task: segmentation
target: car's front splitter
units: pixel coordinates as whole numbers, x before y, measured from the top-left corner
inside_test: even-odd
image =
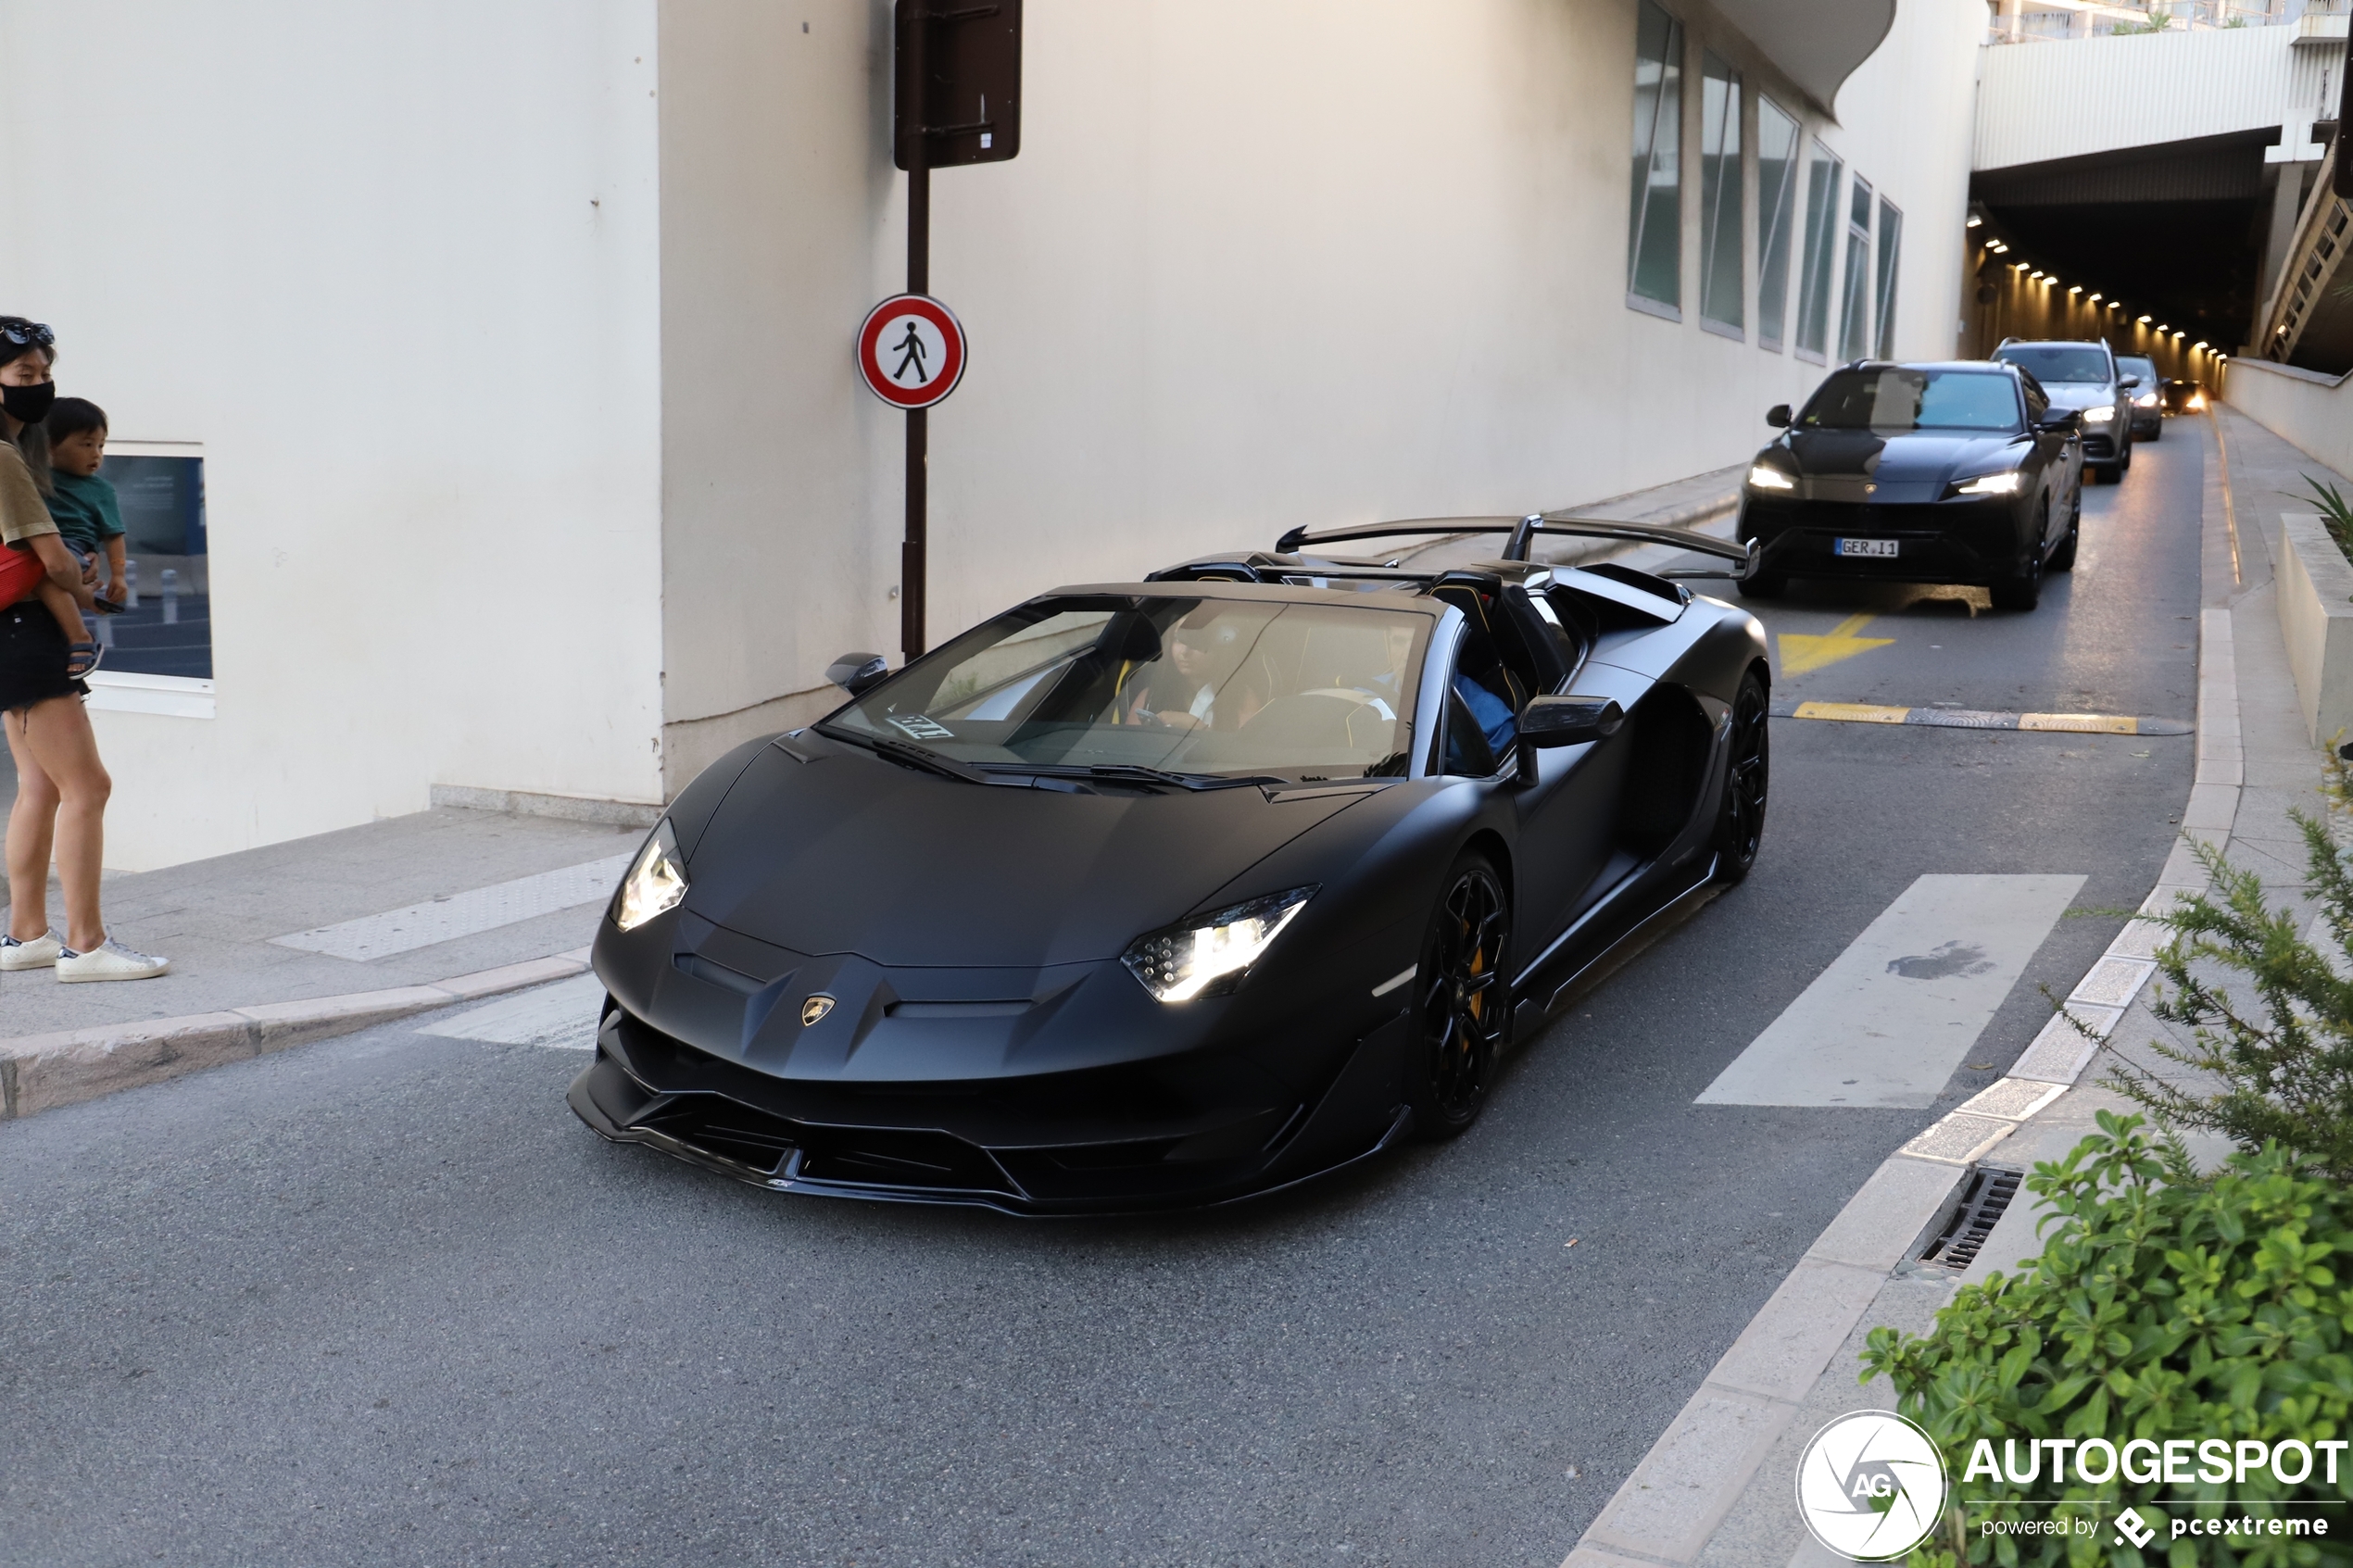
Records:
[[[838,1096],[801,1097],[793,1086],[692,1049],[614,1009],[600,1030],[597,1060],[573,1085],[568,1102],[585,1123],[610,1141],[644,1143],[691,1163],[768,1189],[879,1200],[985,1207],[1020,1214],[1095,1214],[1202,1206],[1259,1195],[1330,1171],[1388,1147],[1405,1128],[1400,1083],[1412,1026],[1403,1014],[1350,1046],[1338,1073],[1311,1103],[1232,1104],[1220,1116],[1139,1101],[1127,1126],[1107,1128],[1101,1114],[1088,1116],[1086,1142],[1057,1142],[1072,1126],[1047,1105],[1064,1085],[1040,1088],[1038,1123],[1016,1141],[979,1141],[958,1133],[960,1121],[1006,1130],[1008,1086],[997,1085],[987,1116],[959,1114],[975,1094],[972,1085],[890,1085],[888,1115],[846,1120]]]

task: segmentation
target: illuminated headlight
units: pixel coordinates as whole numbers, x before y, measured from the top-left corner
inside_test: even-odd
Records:
[[[2193,410],[2202,410],[2208,406],[2203,392],[2193,394],[2187,404],[2187,408]]]
[[[1987,495],[2014,494],[2020,488],[2022,477],[2017,470],[1982,475],[1957,485],[1957,494]]]
[[[1794,481],[1791,476],[1772,466],[1760,463],[1753,466],[1747,476],[1747,483],[1752,487],[1763,490],[1794,490]]]
[[[657,826],[623,879],[611,910],[616,925],[623,932],[632,931],[680,904],[687,888],[686,878],[671,825],[665,817]]]
[[[2136,406],[2142,408],[2153,408],[2157,406],[2158,401],[2158,395],[2154,391],[2138,396],[2134,400]]]
[[[2113,420],[2115,411],[2112,407],[2103,406],[2082,409],[2081,417],[2083,422],[2093,424],[2108,422]]]
[[[1154,997],[1165,1003],[1229,994],[1240,985],[1250,969],[1318,888],[1312,884],[1254,899],[1211,913],[1192,922],[1140,937],[1123,954],[1122,961]]]

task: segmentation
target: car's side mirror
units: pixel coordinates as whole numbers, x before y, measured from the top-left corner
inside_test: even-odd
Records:
[[[1785,403],[1772,406],[1766,413],[1766,421],[1770,427],[1787,429],[1793,422],[1792,408]]]
[[[1516,749],[1520,783],[1533,783],[1537,775],[1536,754],[1538,749],[1592,743],[1613,735],[1623,724],[1624,713],[1618,702],[1569,696],[1546,696],[1533,698],[1522,710],[1517,719]]]
[[[2140,377],[2130,375],[2120,378],[2118,384],[2120,390],[2130,391],[2138,387],[2141,383]]]
[[[877,684],[889,674],[887,660],[881,654],[854,652],[843,656],[832,663],[825,671],[826,679],[853,696],[859,696]]]
[[[2076,430],[2080,425],[2080,413],[2076,410],[2050,410],[2036,424],[2037,430],[2047,432],[2068,432]]]

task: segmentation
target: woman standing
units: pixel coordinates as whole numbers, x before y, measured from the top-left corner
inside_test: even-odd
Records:
[[[33,597],[0,609],[0,717],[19,780],[5,841],[11,901],[8,933],[0,941],[0,971],[53,968],[62,983],[145,979],[167,973],[169,960],[135,952],[107,938],[101,917],[99,895],[104,811],[112,787],[81,700],[88,687],[68,673],[69,645],[55,618]],[[0,546],[36,555],[54,583],[88,608],[93,600],[83,570],[63,543],[17,441],[46,414],[53,394],[54,338],[46,325],[0,315]],[[68,927],[62,939],[49,927],[45,896],[53,851],[64,894]]]

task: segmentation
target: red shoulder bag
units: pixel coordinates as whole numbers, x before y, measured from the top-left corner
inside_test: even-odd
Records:
[[[45,567],[32,549],[0,546],[0,608],[6,608],[32,596],[47,574]]]

